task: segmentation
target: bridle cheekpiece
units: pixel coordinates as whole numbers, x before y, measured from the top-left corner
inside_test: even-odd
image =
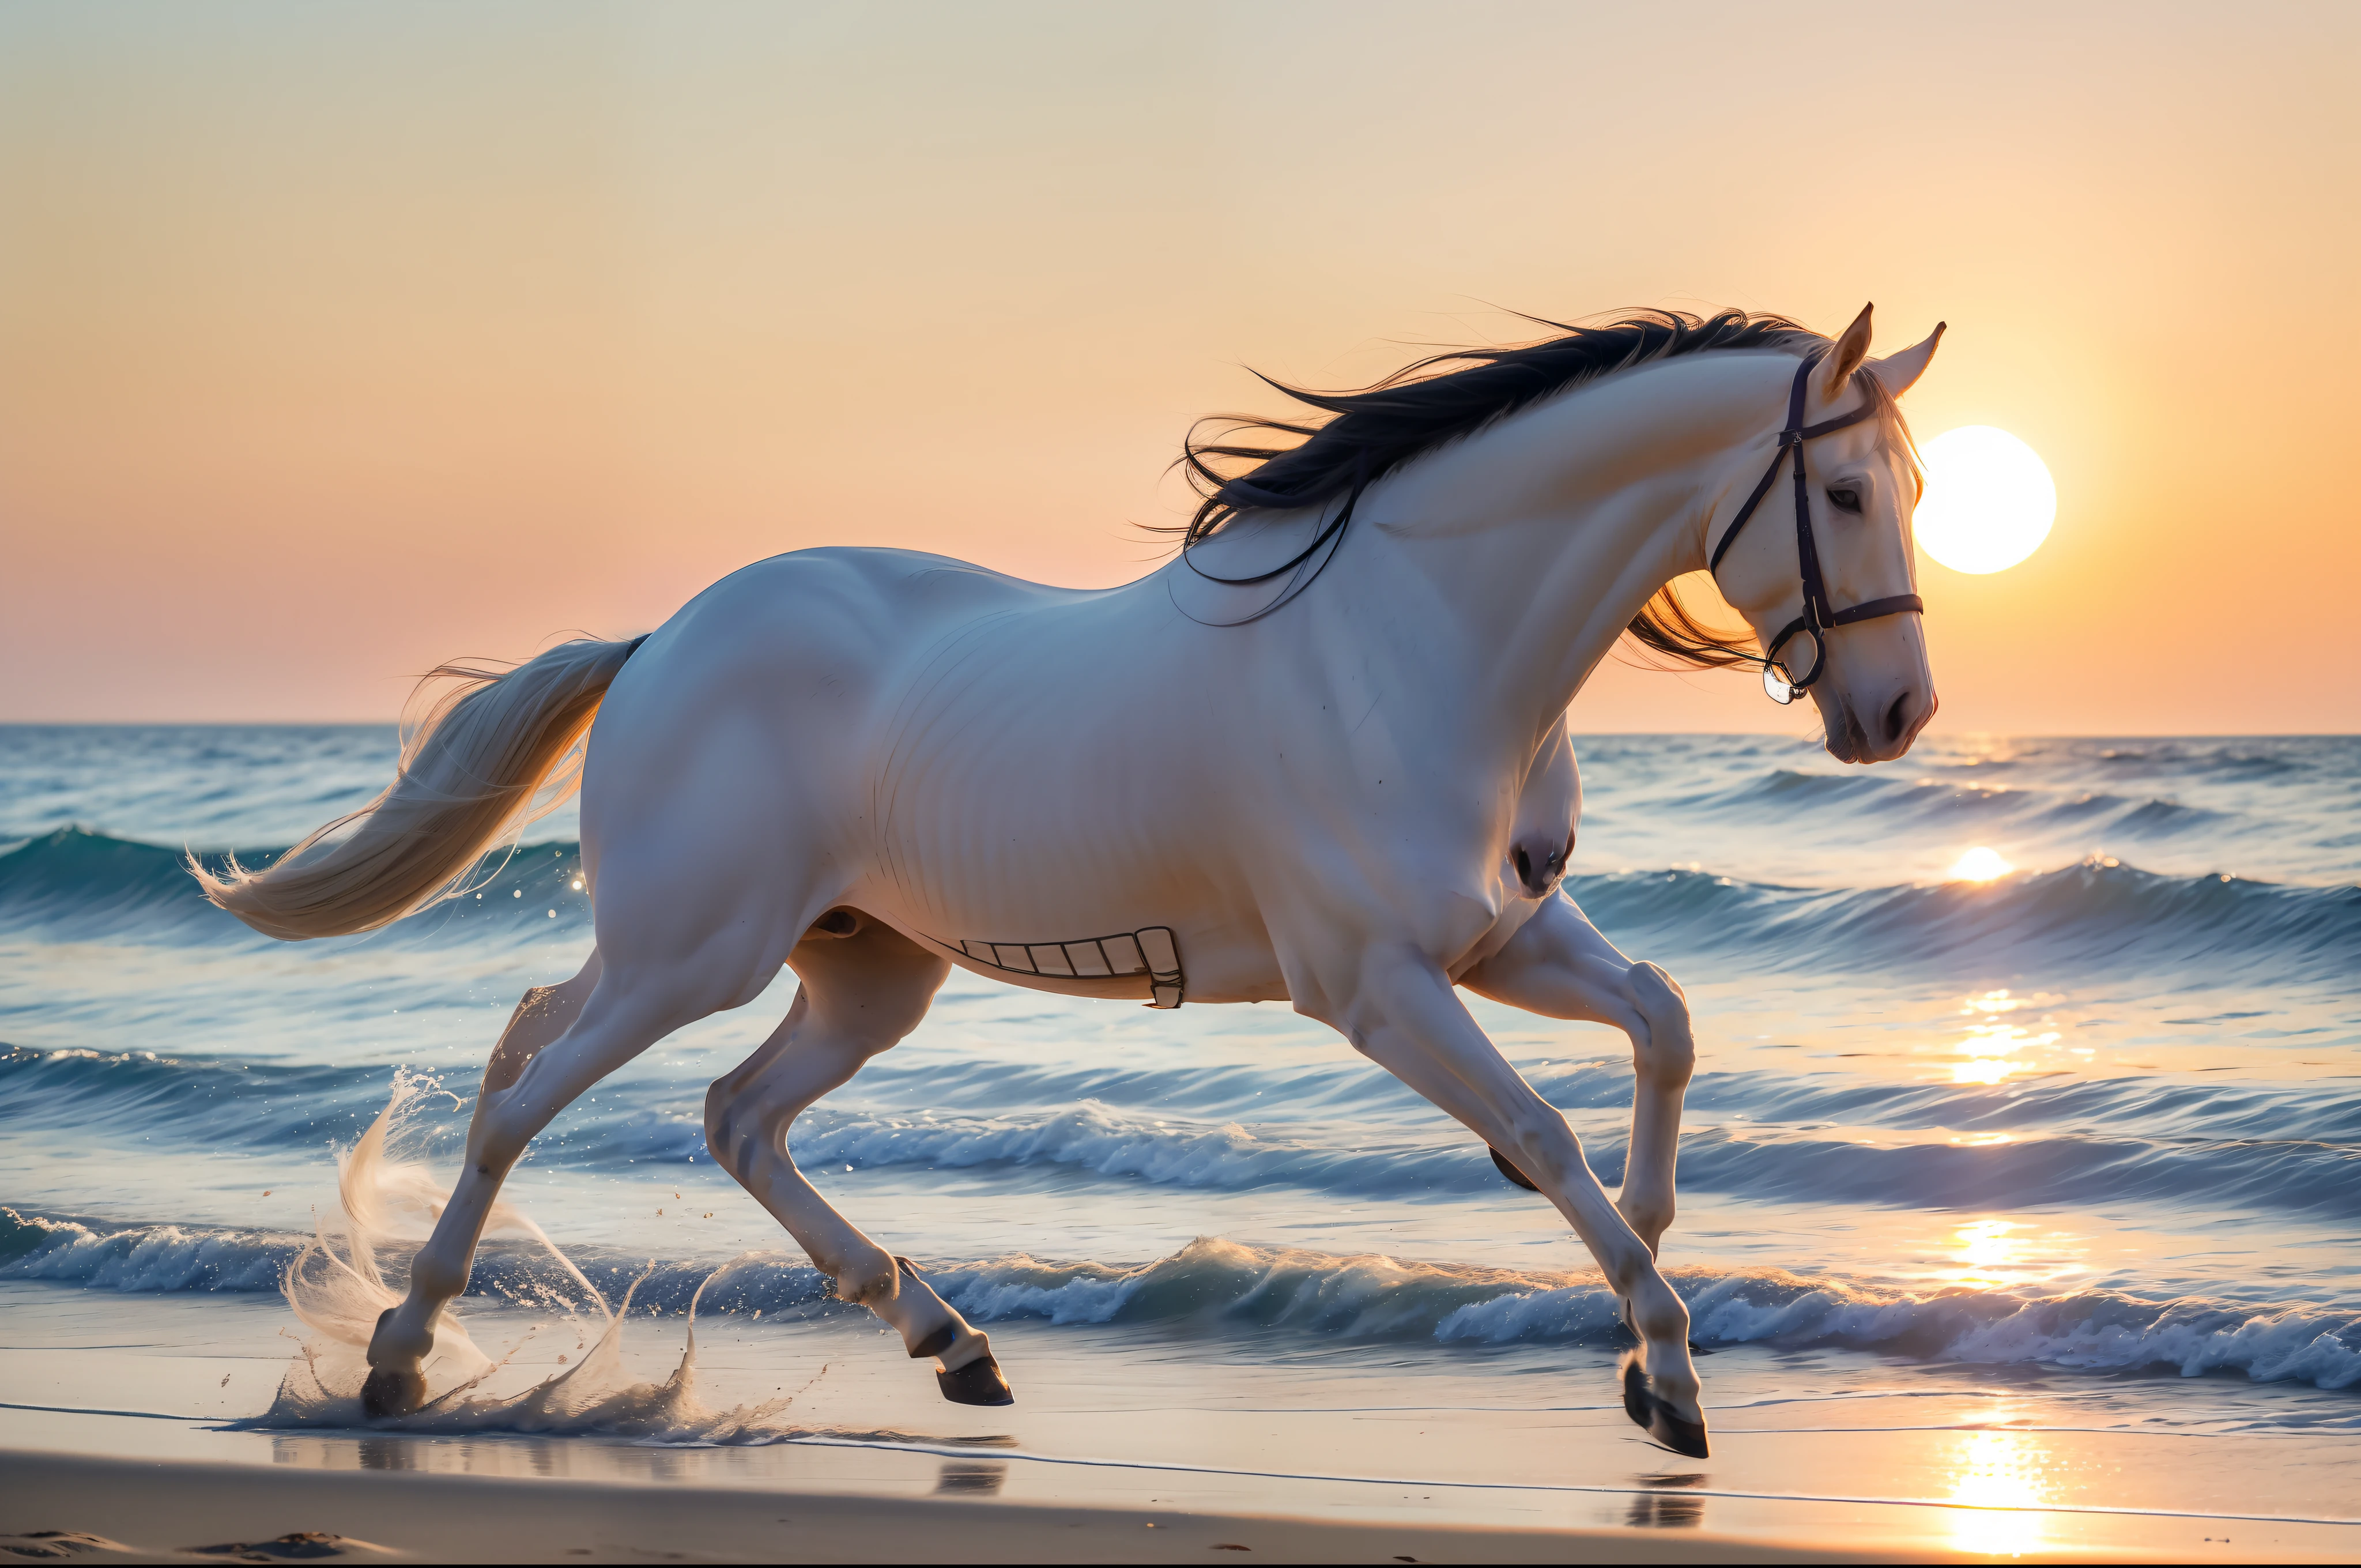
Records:
[[[1893,595],[1837,610],[1829,603],[1811,522],[1804,444],[1874,416],[1879,410],[1874,391],[1865,387],[1860,406],[1815,425],[1802,423],[1809,375],[1823,356],[1808,356],[1798,367],[1791,389],[1786,425],[1779,433],[1776,455],[1712,553],[1708,570],[1715,573],[1738,535],[1767,495],[1791,452],[1799,570],[1803,590],[1802,611],[1773,638],[1761,657],[1766,695],[1784,706],[1818,680],[1826,666],[1826,632],[1837,627],[1902,613],[1924,613],[1923,600],[1916,594]],[[1811,649],[1810,668],[1799,676],[1783,652],[1798,635],[1808,637]],[[1856,380],[1871,373],[1857,370]]]

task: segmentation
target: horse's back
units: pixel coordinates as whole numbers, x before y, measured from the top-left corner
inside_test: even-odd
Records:
[[[1011,657],[1052,641],[1070,645],[1058,663],[1090,662],[1090,653],[1036,623],[1045,616],[1104,596],[1034,584],[943,556],[894,549],[827,548],[776,556],[741,568],[698,594],[646,640],[612,684],[595,726],[585,780],[585,833],[637,802],[651,809],[673,809],[701,774],[757,774],[773,794],[854,805],[895,748],[890,730],[899,716],[983,673],[1005,670]]]
[[[825,669],[836,678],[856,674],[887,676],[898,657],[974,617],[1029,609],[1073,598],[1077,593],[1027,582],[948,557],[910,551],[878,548],[823,548],[771,557],[733,572],[697,596],[653,635],[633,663],[644,675],[663,667],[711,681],[749,680],[771,691],[781,670]]]

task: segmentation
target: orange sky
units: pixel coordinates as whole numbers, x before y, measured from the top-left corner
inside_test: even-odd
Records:
[[[2354,401],[2361,8],[1980,5],[1971,19],[1881,6],[1269,5],[118,5],[16,1],[0,24],[0,720],[390,718],[416,671],[452,654],[525,655],[565,630],[644,630],[710,579],[763,554],[832,542],[908,544],[1069,585],[1110,584],[1145,568],[1182,494],[1163,472],[1190,418],[1259,400],[1240,365],[1329,384],[1366,381],[1427,343],[1515,334],[1494,305],[1571,317],[1638,303],[1775,309],[1832,331],[1872,299],[1889,349],[1947,318],[1954,330],[1908,409],[1922,439],[1964,422],[2001,425],[2042,453],[2061,496],[2051,541],[2021,567],[1982,578],[1921,563],[1946,729],[2094,733],[2355,730],[2361,716],[2348,658],[2361,523]],[[1609,669],[1576,704],[1577,729],[1808,729],[1740,674],[1676,677]]]

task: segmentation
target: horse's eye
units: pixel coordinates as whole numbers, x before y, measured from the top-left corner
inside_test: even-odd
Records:
[[[1862,508],[1858,489],[1849,487],[1837,487],[1828,489],[1827,494],[1831,503],[1841,510],[1858,513]]]

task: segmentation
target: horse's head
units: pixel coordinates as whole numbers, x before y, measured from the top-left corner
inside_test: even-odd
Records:
[[[1822,717],[1827,751],[1841,762],[1870,762],[1903,756],[1938,706],[1920,613],[1911,613],[1916,590],[1911,519],[1920,489],[1920,473],[1894,400],[1916,381],[1934,355],[1942,326],[1919,345],[1881,360],[1870,360],[1871,311],[1867,307],[1805,378],[1799,425],[1809,439],[1794,447],[1714,571],[1725,597],[1746,619],[1774,662],[1767,681],[1784,699],[1797,687],[1808,690]],[[1739,502],[1755,488],[1759,456],[1749,455],[1730,510],[1714,519],[1712,538],[1723,538]],[[1799,540],[1793,465],[1799,450],[1805,464],[1811,543]],[[1875,415],[1816,435],[1810,429],[1861,408],[1867,398]],[[1815,574],[1823,587],[1818,605],[1806,603]]]

